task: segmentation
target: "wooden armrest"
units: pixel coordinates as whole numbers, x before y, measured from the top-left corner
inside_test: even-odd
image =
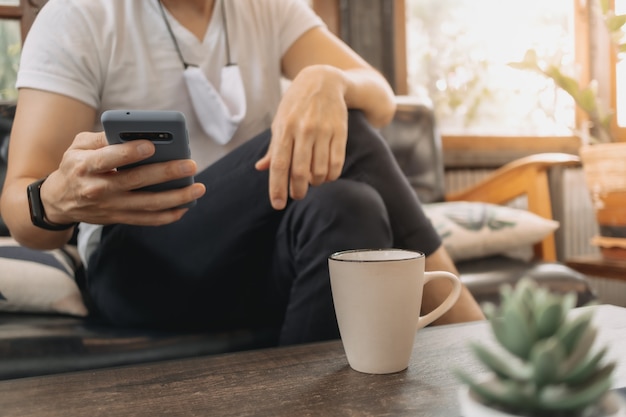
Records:
[[[518,197],[526,195],[529,211],[545,218],[553,219],[549,187],[548,172],[550,168],[558,166],[580,166],[580,160],[579,156],[563,153],[541,153],[518,159],[501,167],[473,186],[460,192],[450,193],[445,196],[446,201],[477,201],[495,204],[504,204]],[[554,239],[554,234],[551,234],[534,246],[535,256],[540,259],[548,261],[556,261],[556,251]]]

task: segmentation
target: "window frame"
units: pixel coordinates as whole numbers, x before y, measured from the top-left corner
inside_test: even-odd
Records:
[[[48,0],[19,0],[19,5],[15,6],[0,6],[0,19],[20,20],[20,24],[22,41],[24,40],[34,20],[36,15],[41,8]]]
[[[604,43],[608,51],[609,61],[609,67],[607,84],[610,86],[609,95],[610,109],[617,109],[617,76],[618,54],[617,48],[606,35],[600,38]],[[611,128],[612,129],[612,133],[616,141],[626,141],[626,126],[619,126],[617,122],[617,117],[614,117]],[[610,0],[610,7],[615,11],[615,0]],[[622,104],[626,106],[626,102]]]

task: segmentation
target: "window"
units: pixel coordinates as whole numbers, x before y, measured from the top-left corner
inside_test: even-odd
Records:
[[[512,68],[508,64],[522,59],[527,49],[535,48],[542,58],[560,62],[562,70],[584,81],[597,75],[596,66],[606,72],[608,68],[606,50],[597,57],[591,49],[605,49],[606,45],[591,45],[590,4],[599,0],[527,0],[312,0],[313,6],[333,31],[389,78],[398,94],[428,94],[436,107],[439,127],[443,134],[443,146],[446,166],[499,166],[516,158],[539,152],[562,152],[577,153],[581,142],[571,129],[585,121],[583,114],[576,109],[572,100],[541,75]],[[603,81],[602,99],[608,102],[611,85]],[[373,42],[372,37],[384,38],[382,42]],[[395,32],[391,37],[386,32],[390,28]],[[391,57],[393,68],[387,67]],[[380,43],[386,50],[381,54]],[[448,98],[444,92],[452,92]]]
[[[15,84],[18,64],[21,50],[21,35],[19,22],[15,20],[4,19],[0,19],[0,102],[14,101],[17,97],[17,92],[15,88]]]
[[[528,48],[536,50],[541,61],[554,63],[562,67],[564,72],[575,75],[577,68],[574,38],[574,4],[572,0],[526,0],[512,1],[490,0],[406,0],[406,31],[408,86],[410,94],[426,94],[433,102],[442,133],[446,135],[463,136],[571,136],[575,121],[575,106],[570,97],[555,87],[553,83],[538,73],[512,68],[509,63],[522,60]]]
[[[612,101],[616,110],[616,136],[622,140],[626,140],[626,51],[614,55],[615,61],[615,84],[614,91],[615,93]],[[615,0],[615,13],[618,15],[626,15],[626,0]],[[626,25],[622,27],[623,36],[617,41],[626,44]]]
[[[35,15],[47,0],[0,0],[0,102],[11,102],[15,101],[17,94],[15,87],[16,76],[21,50],[22,42],[31,25]]]

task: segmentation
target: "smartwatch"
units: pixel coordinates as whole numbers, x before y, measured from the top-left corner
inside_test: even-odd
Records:
[[[78,223],[64,224],[55,224],[50,222],[46,219],[45,212],[40,195],[40,187],[47,178],[47,176],[27,186],[27,193],[29,205],[31,221],[36,226],[47,230],[58,231],[66,230],[73,227]]]

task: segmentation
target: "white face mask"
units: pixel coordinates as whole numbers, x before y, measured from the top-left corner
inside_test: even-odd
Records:
[[[228,65],[222,68],[220,86],[218,91],[208,80],[200,68],[195,66],[188,66],[184,72],[184,77],[195,113],[205,133],[218,143],[224,145],[230,141],[246,113],[246,98],[240,71],[238,65]]]
[[[247,105],[243,83],[238,65],[231,63],[229,40],[225,14],[224,3],[220,4],[222,15],[222,19],[226,37],[226,44],[228,64],[222,69],[219,90],[215,88],[198,66],[187,64],[183,57],[160,0],[157,0],[163,18],[180,59],[185,68],[183,74],[187,89],[191,99],[193,109],[205,133],[217,143],[224,145],[230,141],[246,113]]]

